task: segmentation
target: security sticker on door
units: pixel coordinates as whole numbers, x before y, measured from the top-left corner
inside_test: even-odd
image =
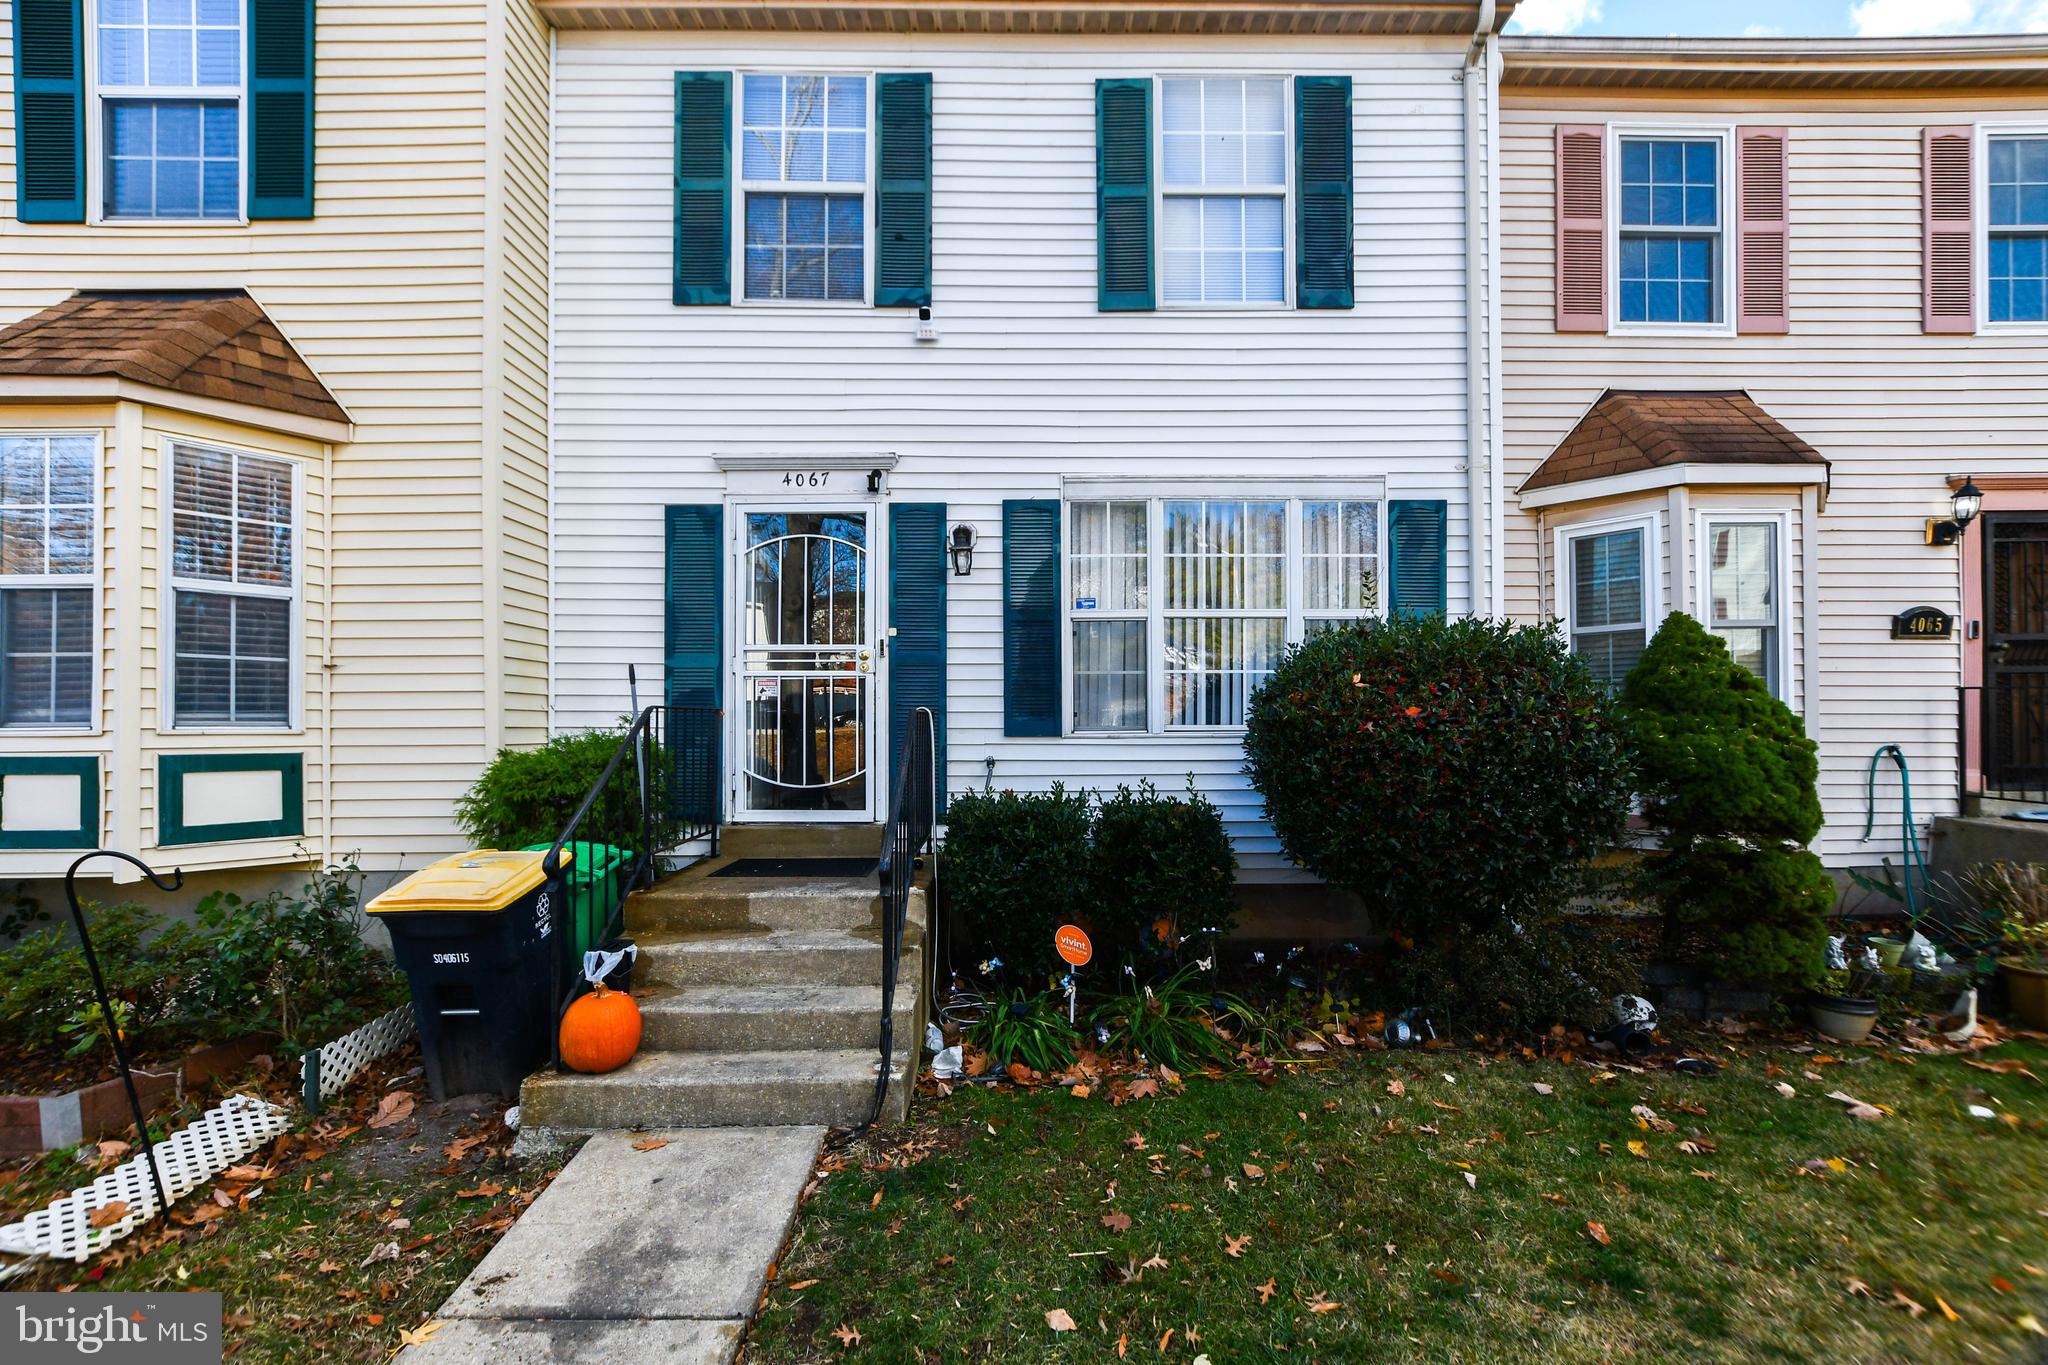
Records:
[[[1077,610],[1093,610],[1097,608],[1097,597],[1081,597],[1076,599],[1073,607]]]
[[[756,702],[774,701],[778,698],[780,690],[780,678],[768,677],[754,679],[754,693]]]

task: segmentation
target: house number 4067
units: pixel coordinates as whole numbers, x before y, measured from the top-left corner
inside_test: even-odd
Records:
[[[782,476],[782,486],[789,488],[824,488],[828,485],[829,474],[822,471],[789,471]]]

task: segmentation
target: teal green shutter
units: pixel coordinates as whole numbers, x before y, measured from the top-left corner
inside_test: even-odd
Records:
[[[932,88],[931,74],[882,74],[876,76],[877,178],[876,307],[925,307],[931,304]]]
[[[676,815],[687,822],[716,822],[720,809],[719,744],[723,726],[716,711],[721,707],[725,657],[722,645],[724,536],[721,505],[675,505],[666,508],[665,627],[666,696],[669,707],[669,742],[677,769],[672,789],[676,797]],[[681,708],[698,708],[700,715],[683,716]]]
[[[945,774],[947,661],[947,588],[946,507],[944,503],[894,504],[889,507],[890,584],[887,656],[890,721],[889,783],[895,783],[917,707],[928,707],[933,711],[938,802],[943,813]]]
[[[731,171],[732,75],[728,72],[677,72],[675,76],[675,177],[673,302],[677,305],[722,305],[731,303]]]
[[[315,0],[246,0],[248,84],[249,160],[246,177],[249,219],[308,219],[314,216],[314,76]]]
[[[1389,503],[1388,518],[1391,559],[1391,604],[1394,614],[1405,616],[1444,615],[1447,611],[1447,503],[1442,500],[1394,500]]]
[[[1295,169],[1297,189],[1297,271],[1296,306],[1303,309],[1348,309],[1354,306],[1352,79],[1341,76],[1296,77]]]
[[[1004,735],[1015,737],[1059,736],[1060,732],[1060,504],[1055,500],[1006,500],[1003,505],[1003,573]]]
[[[1098,306],[1100,311],[1141,311],[1156,308],[1153,249],[1152,102],[1153,81],[1149,78],[1097,79],[1096,86],[1098,173]]]
[[[85,216],[84,107],[81,0],[13,0],[17,197],[17,218],[24,222],[82,222]]]

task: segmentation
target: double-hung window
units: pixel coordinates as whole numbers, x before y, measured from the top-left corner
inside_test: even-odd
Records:
[[[1612,689],[1618,689],[1647,647],[1652,594],[1649,559],[1654,538],[1650,523],[1563,532],[1561,539],[1564,613],[1571,649],[1585,661],[1595,678]]]
[[[1286,236],[1288,180],[1287,80],[1280,77],[1166,77],[1161,82],[1161,223],[1160,262],[1164,303],[1187,305],[1277,305],[1286,302]]]
[[[1988,141],[1988,319],[1992,322],[2048,323],[2048,137],[1993,136]]]
[[[170,573],[173,633],[172,716],[175,727],[288,728],[293,722],[294,668],[298,582],[297,469],[290,461],[181,443],[173,451]]]
[[[740,123],[740,179],[744,296],[749,301],[865,302],[868,293],[867,238],[870,161],[870,80],[864,75],[748,74],[741,76]]]
[[[1724,140],[1720,137],[1623,136],[1619,140],[1619,185],[1617,317],[1621,323],[1715,325],[1724,322],[1723,288],[1727,263],[1723,217],[1722,162]]]
[[[1284,646],[1311,631],[1379,616],[1383,503],[1376,497],[1249,497],[1228,498],[1164,497],[1074,501],[1067,504],[1071,731],[1136,732],[1243,726],[1251,696],[1274,670]]]
[[[109,219],[236,219],[242,214],[243,100],[243,0],[92,0],[102,216]]]
[[[1704,522],[1706,616],[1709,629],[1726,643],[1733,659],[1763,681],[1774,695],[1784,697],[1779,666],[1783,603],[1779,580],[1779,521],[1707,518]]]
[[[94,624],[97,439],[86,435],[0,435],[0,726],[88,728],[93,723],[97,658]]]

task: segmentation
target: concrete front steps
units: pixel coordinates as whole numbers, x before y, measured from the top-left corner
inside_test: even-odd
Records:
[[[721,856],[634,895],[626,906],[626,930],[642,949],[634,980],[644,1028],[641,1052],[627,1066],[601,1077],[540,1072],[522,1090],[522,1127],[531,1131],[573,1133],[616,1129],[858,1123],[872,1113],[879,1060],[882,967],[880,902],[875,879],[712,877],[738,857],[870,857],[881,843],[878,826],[751,826],[721,833]],[[921,1026],[925,897],[921,890],[912,893],[895,996],[892,1066],[884,1119],[903,1115]]]

